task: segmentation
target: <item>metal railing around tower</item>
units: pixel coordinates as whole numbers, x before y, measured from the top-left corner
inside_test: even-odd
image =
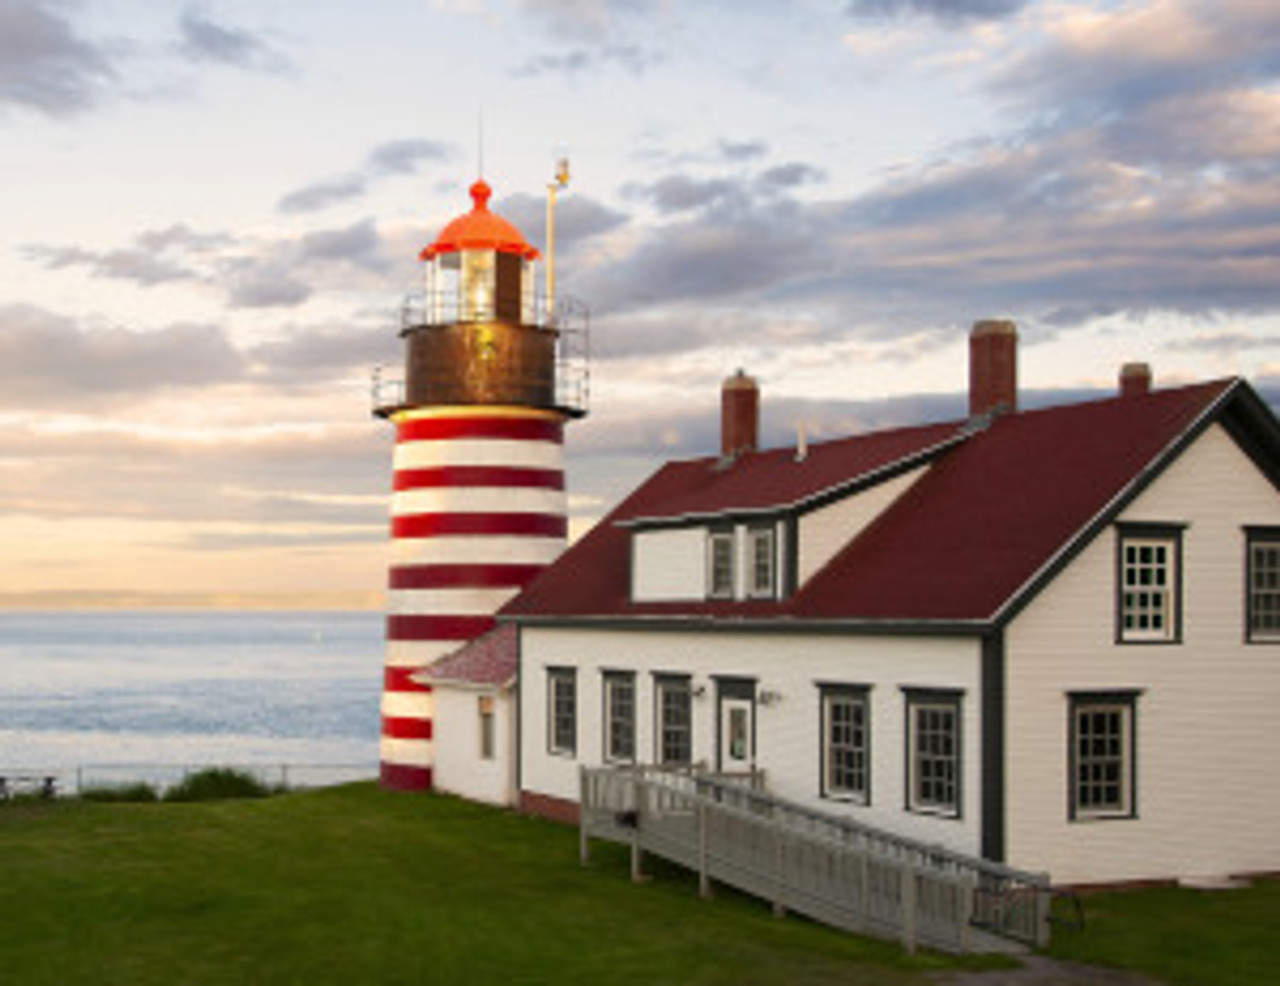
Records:
[[[585,305],[573,298],[563,296],[557,299],[553,312],[547,310],[538,296],[522,306],[522,324],[538,331],[555,333],[555,407],[576,416],[586,415],[590,394],[590,313]],[[471,305],[465,312],[459,311],[455,291],[435,298],[419,293],[406,295],[400,310],[401,334],[437,326],[473,323],[482,324],[495,318],[493,305]],[[407,387],[403,368],[376,366],[371,375],[371,401],[374,415],[384,416],[407,404]]]

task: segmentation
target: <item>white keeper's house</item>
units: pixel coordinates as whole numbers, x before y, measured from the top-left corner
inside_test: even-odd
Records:
[[[568,820],[576,817],[579,765],[641,763],[759,773],[769,792],[903,834],[1076,884],[1280,871],[1280,424],[1249,384],[1239,379],[1155,389],[1145,365],[1127,365],[1113,398],[1037,410],[1017,410],[1016,331],[1011,322],[981,322],[971,337],[969,418],[772,450],[756,449],[757,389],[741,374],[725,383],[722,454],[666,464],[504,607],[500,631],[431,668],[442,738],[437,785]]]

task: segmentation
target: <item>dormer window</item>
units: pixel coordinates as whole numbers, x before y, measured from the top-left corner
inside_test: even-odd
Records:
[[[707,544],[707,593],[710,598],[723,599],[731,599],[734,595],[734,536],[731,530],[710,532]]]
[[[754,598],[771,598],[775,595],[776,569],[775,530],[771,527],[752,528],[748,534],[748,596]]]

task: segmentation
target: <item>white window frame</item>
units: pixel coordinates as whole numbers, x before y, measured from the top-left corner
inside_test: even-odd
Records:
[[[747,538],[747,593],[750,598],[772,598],[776,595],[777,573],[777,543],[776,530],[772,525],[749,528]]]
[[[869,805],[871,801],[871,707],[868,686],[826,685],[821,687],[822,757],[821,795],[825,798]],[[843,720],[837,711],[842,708],[856,711],[855,721]],[[853,784],[844,781],[845,774],[852,774],[855,779]]]
[[[1121,643],[1178,643],[1181,638],[1181,529],[1166,526],[1133,525],[1120,527],[1117,552],[1117,641]]]
[[[906,807],[910,812],[945,818],[959,819],[962,815],[963,793],[963,693],[949,690],[907,689],[906,694],[906,761]],[[938,785],[950,785],[951,797],[943,800],[930,792]],[[951,725],[949,738],[937,730],[939,716],[949,718]],[[936,775],[949,767],[950,778]],[[950,747],[947,751],[938,746]]]
[[[1070,819],[1078,821],[1136,818],[1136,692],[1120,693],[1076,693],[1069,696],[1070,790]],[[1097,792],[1113,787],[1117,793],[1113,799],[1102,801]],[[1112,717],[1117,727],[1111,734],[1098,732]]]
[[[547,736],[548,750],[552,755],[575,756],[577,744],[577,676],[575,668],[547,668]],[[570,723],[567,737],[561,734],[561,727],[564,722]],[[561,707],[567,704],[567,711]]]
[[[735,597],[736,577],[736,567],[735,560],[736,539],[733,530],[713,530],[708,533],[707,542],[707,597],[714,599],[731,599]]]

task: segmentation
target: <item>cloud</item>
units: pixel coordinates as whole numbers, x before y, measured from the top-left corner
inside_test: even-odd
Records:
[[[57,431],[29,426],[8,427],[0,438],[0,513],[57,518],[91,517],[105,525],[113,519],[136,518],[151,524],[182,523],[181,538],[192,540],[218,530],[266,543],[277,533],[305,541],[349,538],[376,545],[385,537],[390,460],[390,430],[376,423],[274,432],[268,429],[195,438],[182,434],[140,434],[96,428],[87,420],[83,429]],[[5,460],[22,460],[22,470],[5,471]],[[232,525],[253,525],[229,531]]]
[[[633,44],[611,44],[606,46],[575,48],[561,53],[536,56],[511,70],[511,74],[518,78],[531,78],[545,75],[558,74],[573,76],[614,67],[620,68],[638,77],[664,60],[663,55]]]
[[[722,138],[717,145],[719,152],[726,161],[742,163],[761,158],[767,154],[768,146],[766,142],[761,140],[750,140],[736,141]]]
[[[274,308],[298,306],[310,299],[318,286],[334,289],[370,273],[384,275],[393,265],[386,254],[379,232],[372,219],[364,219],[343,227],[316,230],[302,235],[250,240],[215,232],[198,232],[182,224],[140,233],[125,247],[95,251],[76,246],[28,245],[24,255],[50,269],[83,268],[92,276],[127,281],[143,289],[189,280],[223,293],[232,308]]]
[[[845,13],[858,18],[883,19],[907,16],[922,16],[931,17],[946,23],[971,22],[997,20],[1013,16],[1029,4],[1029,0],[849,0]]]
[[[282,196],[277,205],[278,211],[288,214],[308,213],[360,198],[382,179],[419,173],[426,163],[451,161],[458,151],[455,145],[427,139],[402,139],[383,143],[372,149],[358,170],[349,173],[333,176],[299,188]]]
[[[568,252],[588,241],[621,228],[629,222],[629,216],[584,193],[571,190],[557,197],[556,214],[556,226],[557,250]],[[504,198],[492,206],[496,211],[509,220],[532,241],[537,242],[545,229],[546,199],[524,193],[518,193]]]
[[[0,307],[0,406],[18,409],[130,401],[165,390],[197,388],[243,378],[246,363],[220,328],[208,325],[183,324],[145,333],[122,328],[85,327],[68,318],[31,305],[11,304]]]
[[[671,215],[706,208],[738,197],[743,193],[739,182],[726,178],[697,178],[684,174],[669,174],[646,185],[631,185],[624,189],[625,193],[653,204],[661,214]]]
[[[284,308],[297,306],[305,302],[312,296],[313,288],[297,276],[295,265],[286,260],[265,261],[258,258],[241,258],[225,265],[226,275],[227,303],[233,308]]]
[[[278,211],[288,214],[304,213],[323,209],[333,205],[359,198],[366,193],[368,182],[363,176],[353,174],[326,179],[297,189],[284,195],[277,204]]]
[[[189,59],[255,71],[282,72],[290,68],[288,59],[261,39],[240,28],[220,24],[189,7],[180,17],[181,53]]]
[[[115,65],[107,49],[78,35],[70,20],[52,5],[34,0],[8,0],[0,6],[0,108],[7,104],[55,116],[64,116],[87,110],[98,104],[116,77]]]
[[[310,326],[296,329],[283,338],[253,347],[247,354],[264,378],[294,380],[303,379],[315,381],[354,371],[369,373],[378,365],[399,366],[403,357],[402,346],[391,323],[375,325],[347,326]]]
[[[201,276],[200,267],[209,255],[234,243],[234,239],[224,234],[198,232],[181,223],[163,229],[146,231],[137,235],[130,246],[111,250],[93,251],[77,246],[28,245],[23,251],[26,256],[53,270],[81,267],[87,269],[91,276],[128,281],[143,287],[151,287],[175,281],[198,280]]]
[[[517,0],[519,7],[541,23],[551,36],[597,42],[625,31],[631,21],[647,22],[658,15],[661,0]]]

